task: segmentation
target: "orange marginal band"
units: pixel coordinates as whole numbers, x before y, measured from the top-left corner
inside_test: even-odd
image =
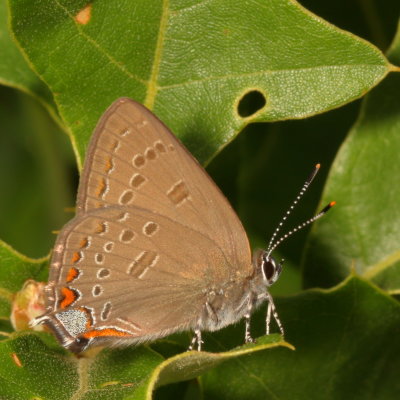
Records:
[[[84,248],[88,247],[89,242],[88,239],[89,238],[83,238],[80,242],[79,244],[80,248]]]
[[[132,336],[131,334],[116,329],[110,328],[104,328],[106,329],[92,330],[84,333],[82,336],[87,339],[98,337],[110,336],[117,337],[123,337]]]
[[[61,290],[61,292],[63,296],[63,298],[60,304],[60,307],[63,309],[69,306],[77,300],[78,296],[77,292],[67,287],[63,287]]]
[[[113,167],[113,165],[111,157],[109,157],[106,161],[105,172],[108,173]]]
[[[78,262],[81,258],[81,254],[78,252],[74,252],[72,256],[71,262],[74,263]]]
[[[105,223],[99,223],[95,232],[99,234],[104,233],[106,231],[106,227]]]
[[[79,275],[79,270],[77,268],[73,267],[71,267],[67,273],[66,282],[69,283],[76,279]]]
[[[104,178],[100,178],[102,179],[99,182],[99,183],[96,195],[99,197],[102,197],[106,190],[107,186],[106,187],[106,182]]]

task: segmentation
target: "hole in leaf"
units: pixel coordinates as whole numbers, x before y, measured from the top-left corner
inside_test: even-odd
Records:
[[[240,100],[238,106],[238,114],[242,117],[248,117],[254,114],[265,106],[266,102],[266,98],[265,98],[264,94],[257,90],[251,90],[244,95]]]

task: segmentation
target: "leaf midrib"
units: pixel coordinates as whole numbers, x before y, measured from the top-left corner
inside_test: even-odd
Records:
[[[163,49],[164,45],[165,37],[165,33],[167,26],[169,15],[169,0],[163,0],[162,5],[162,12],[160,20],[160,24],[155,51],[151,74],[147,86],[147,92],[144,104],[148,109],[152,110],[154,106],[155,97],[159,88],[157,84]]]

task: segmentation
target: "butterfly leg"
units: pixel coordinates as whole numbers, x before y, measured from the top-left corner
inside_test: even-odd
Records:
[[[192,339],[191,343],[188,349],[188,351],[194,350],[193,349],[197,341],[197,351],[201,351],[201,346],[204,342],[202,340],[201,332],[199,329],[195,329],[194,331],[194,335]]]
[[[251,293],[248,297],[247,302],[247,310],[245,316],[244,314],[245,322],[245,343],[253,343],[256,341],[251,337],[250,328],[250,321],[252,312],[256,299],[256,297],[252,294]]]
[[[266,335],[269,335],[270,333],[271,314],[272,307],[270,302],[268,302],[267,310],[266,321]]]
[[[272,297],[269,292],[265,292],[268,300],[268,305],[266,319],[266,334],[269,336],[270,332],[271,314],[273,316],[279,328],[282,335],[283,337],[284,335],[284,329],[282,324],[278,316],[274,302]]]

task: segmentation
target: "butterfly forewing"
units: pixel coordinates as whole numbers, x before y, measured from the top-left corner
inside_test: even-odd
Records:
[[[156,212],[188,226],[192,229],[207,235],[223,249],[233,268],[238,270],[246,276],[250,273],[251,261],[249,244],[243,227],[230,205],[213,182],[198,163],[167,128],[162,122],[143,106],[129,99],[123,98],[116,101],[101,118],[90,143],[79,190],[77,207],[80,212],[86,212],[92,209],[114,205],[130,208],[135,206]]]

